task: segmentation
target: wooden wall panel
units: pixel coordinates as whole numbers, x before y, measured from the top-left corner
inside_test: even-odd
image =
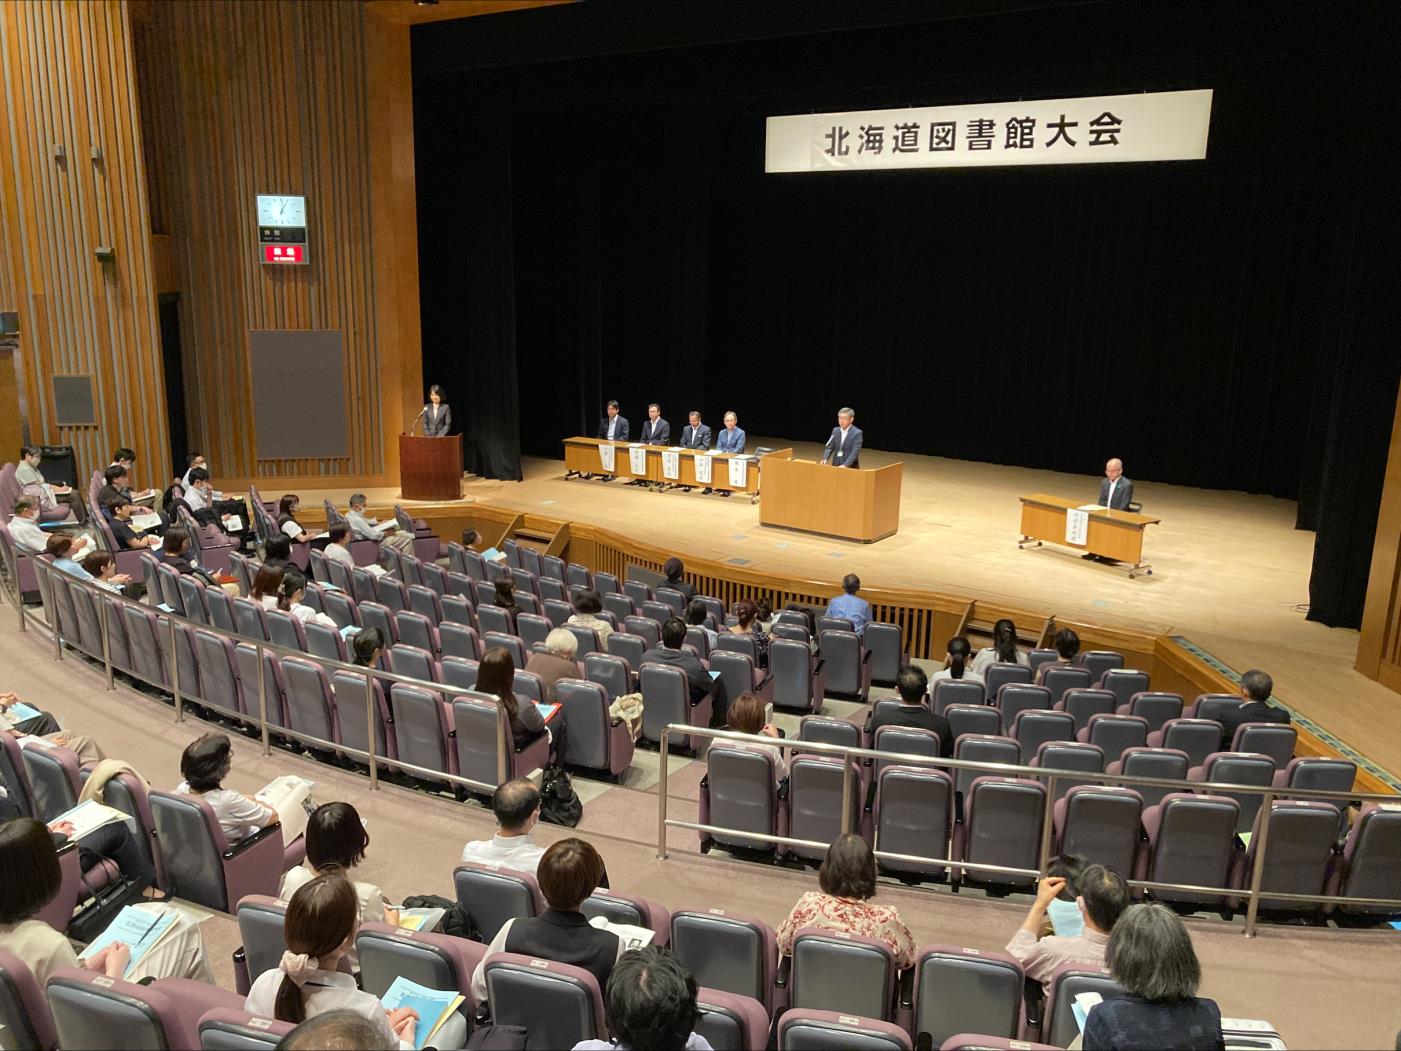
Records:
[[[5,147],[0,159],[0,288],[21,316],[20,358],[31,439],[75,446],[80,472],[104,468],[114,447],[126,444],[138,450],[138,484],[159,484],[169,473],[169,445],[146,198],[129,10],[121,0],[45,2],[41,0],[10,0],[0,6],[0,141]],[[55,424],[51,377],[56,374],[92,375],[97,425],[63,428]],[[99,263],[93,251],[102,244],[115,250],[114,262]],[[0,455],[9,460],[18,450],[4,449]]]
[[[402,425],[404,402],[419,398],[417,272],[407,27],[383,31],[359,4],[319,0],[267,0],[257,3],[172,1],[142,7],[138,43],[155,228],[173,239],[179,286],[186,401],[191,444],[208,456],[219,478],[346,477],[366,485],[398,473],[392,436]],[[252,421],[247,333],[253,329],[334,329],[342,332],[346,351],[345,395],[351,406],[348,458],[257,461]],[[307,196],[310,266],[273,268],[258,263],[255,197],[259,193],[293,193]]]
[[[1401,693],[1401,390],[1399,390],[1388,461],[1372,556],[1369,581],[1355,667],[1360,672]]]

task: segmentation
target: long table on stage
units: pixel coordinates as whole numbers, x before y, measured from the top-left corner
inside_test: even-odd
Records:
[[[1067,512],[1087,506],[1080,502],[1045,494],[1021,496],[1021,535],[1019,549],[1034,542],[1036,546],[1048,542],[1129,564],[1129,576],[1134,577],[1140,570],[1152,576],[1151,566],[1142,558],[1143,536],[1147,526],[1160,523],[1160,519],[1128,511],[1103,508],[1087,510],[1088,520],[1084,544],[1074,543],[1067,539]]]
[[[566,475],[590,474],[731,492],[742,492],[753,497],[759,493],[760,460],[751,454],[744,457],[657,445],[637,446],[645,450],[645,469],[639,473],[632,471],[630,451],[637,443],[620,442],[577,436],[564,439]],[[744,486],[737,486],[730,482],[730,461],[742,458],[748,461]],[[708,482],[697,480],[695,463],[700,457],[711,461],[712,479]],[[664,452],[675,452],[678,456],[676,477],[666,477],[663,458]],[[611,471],[604,469],[600,449],[603,445],[613,447],[614,465]],[[775,452],[791,456],[792,449],[782,449]]]

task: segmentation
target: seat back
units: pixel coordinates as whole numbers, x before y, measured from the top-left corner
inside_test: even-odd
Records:
[[[527,659],[527,651],[525,645],[518,636],[491,631],[485,631],[482,636],[484,650],[489,651],[494,648],[502,648],[508,651],[511,655],[516,668],[523,668]]]
[[[1097,687],[1111,692],[1116,697],[1116,703],[1120,705],[1129,703],[1134,694],[1149,690],[1150,686],[1150,676],[1142,671],[1127,669],[1110,669],[1096,679]]]
[[[670,949],[702,986],[756,999],[770,1011],[773,1003],[773,979],[777,954],[776,935],[771,927],[757,919],[716,909],[706,910],[680,910],[672,913],[670,923]]]
[[[275,645],[288,649],[305,652],[308,647],[304,626],[301,620],[282,610],[270,610],[265,612],[269,641]]]
[[[612,721],[609,714],[610,699],[604,687],[594,682],[572,679],[561,679],[555,684],[556,698],[563,707],[568,731],[565,737],[564,763],[599,770],[609,770],[615,767],[612,754]]]
[[[953,758],[976,762],[997,763],[1015,766],[1020,765],[1020,747],[1014,739],[1000,735],[965,733],[955,737]],[[960,769],[955,772],[955,791],[965,800],[974,780],[981,775],[978,770]]]
[[[1105,1000],[1123,996],[1127,993],[1104,970],[1093,970],[1074,963],[1060,967],[1053,976],[1047,996],[1042,1031],[1042,1040],[1059,1047],[1067,1047],[1081,1032],[1073,1010],[1074,998],[1083,993],[1097,992]]]
[[[712,989],[699,988],[697,998],[697,1008],[701,1016],[694,1029],[716,1051],[745,1051],[766,1045],[770,1028],[769,1017],[761,1003],[754,999]]]
[[[1235,852],[1235,837],[1240,808],[1237,800],[1222,796],[1169,792],[1157,806],[1144,812],[1143,823],[1151,853],[1148,879],[1155,882],[1222,887],[1227,886]],[[1193,903],[1213,900],[1213,896],[1159,889],[1152,894],[1160,900]]]
[[[1047,769],[1081,771],[1092,773],[1103,773],[1105,766],[1103,752],[1097,746],[1071,741],[1047,741],[1040,745],[1030,764]],[[1088,783],[1082,780],[1057,777],[1054,794],[1056,800],[1063,798],[1074,785]]]
[[[324,660],[348,662],[349,655],[344,638],[339,631],[313,621],[309,621],[303,625],[307,640],[307,651],[311,656]]]
[[[778,638],[774,638],[770,645],[769,666],[773,681],[773,703],[779,707],[803,710],[821,711],[822,698],[814,688],[813,659],[806,643]]]
[[[396,682],[390,686],[389,701],[398,759],[402,762],[441,772],[452,772],[451,746],[442,697],[438,692]],[[414,772],[413,777],[424,778],[430,776]]]
[[[442,678],[438,663],[429,651],[403,642],[389,646],[383,654],[388,670],[395,674],[427,682],[440,682]]]
[[[1112,670],[1123,669],[1125,662],[1123,656],[1116,651],[1102,650],[1086,651],[1080,655],[1080,665],[1091,675],[1091,682],[1099,682],[1104,674]]]
[[[1024,710],[1019,712],[1012,726],[1010,736],[1017,740],[1021,750],[1022,764],[1028,764],[1043,743],[1050,741],[1073,741],[1077,738],[1074,718],[1065,712],[1042,710]]]
[[[1189,768],[1202,765],[1207,756],[1220,749],[1222,730],[1221,725],[1215,721],[1197,718],[1178,718],[1166,722],[1152,740],[1161,742],[1161,747],[1179,750],[1188,756]]]
[[[1340,809],[1328,801],[1274,800],[1271,805],[1269,827],[1260,890],[1280,893],[1317,895],[1324,893],[1341,818]],[[1257,815],[1242,867],[1242,883],[1248,887],[1257,854],[1262,809]],[[1284,902],[1263,897],[1261,907],[1276,907],[1284,910],[1315,912],[1322,908],[1322,903]]]
[[[1016,1038],[1020,1033],[1022,1022],[1023,969],[1012,957],[1002,954],[944,945],[923,947],[917,956],[914,983],[914,1032],[922,1038],[927,1032],[931,1038],[931,1046],[938,1047],[955,1034],[972,1032],[995,1037]]]
[[[879,622],[869,622],[863,634],[863,641],[870,655],[871,682],[885,686],[893,685],[905,660],[903,650],[902,633],[899,625]]]
[[[684,615],[686,603],[684,595],[673,588],[659,587],[654,591],[654,601],[667,607],[675,615],[680,616]],[[647,614],[644,607],[644,616]]]
[[[1082,667],[1057,664],[1046,666],[1041,672],[1041,684],[1051,692],[1052,705],[1061,700],[1063,694],[1070,689],[1082,689],[1091,687],[1090,673]]]
[[[859,772],[855,765],[835,757],[806,755],[795,755],[790,765],[789,786],[789,834],[794,838],[822,844],[819,848],[800,844],[788,847],[792,854],[819,862],[825,855],[827,846],[843,832],[842,809],[844,775],[850,779],[848,829],[857,830],[861,797]]]
[[[1391,898],[1397,897],[1396,887],[1401,886],[1401,811],[1376,803],[1366,803],[1360,810],[1344,847],[1338,892],[1341,896]],[[1398,911],[1394,906],[1340,905],[1339,910],[1345,914],[1383,915],[1392,916]]]
[[[200,1051],[275,1051],[283,1038],[295,1028],[293,1024],[256,1016],[242,1009],[218,1008],[201,1015],[198,1024]]]
[[[734,652],[722,648],[712,650],[709,660],[710,670],[719,672],[726,689],[726,695],[731,701],[744,692],[755,690],[761,674],[756,669],[755,659],[750,653]],[[728,633],[723,633],[719,636],[722,642],[727,638],[739,638]],[[752,639],[746,639],[750,644],[752,649]]]
[[[1143,804],[1138,791],[1127,787],[1096,785],[1080,785],[1072,788],[1055,806],[1055,826],[1059,833],[1059,849],[1061,853],[1094,859],[1120,873],[1133,873],[1137,853]]]
[[[389,710],[381,682],[376,680],[367,681],[365,676],[344,670],[336,670],[332,677],[341,742],[347,747],[367,752],[371,751],[369,727],[373,727],[375,754],[379,757],[397,758],[396,742],[387,737]]]
[[[77,755],[68,748],[56,746],[51,748],[38,747],[22,749],[22,758],[30,784],[35,818],[48,823],[77,805],[77,797],[81,789],[79,782],[79,761]]]
[[[1191,779],[1210,782],[1262,786],[1272,785],[1275,769],[1274,761],[1270,756],[1247,753],[1221,752],[1210,755],[1202,766],[1190,772]],[[1263,797],[1257,794],[1235,794],[1227,792],[1221,793],[1236,798],[1240,806],[1240,817],[1236,832],[1248,832],[1260,807]]]
[[[440,647],[443,658],[456,657],[475,661],[479,661],[484,652],[477,630],[467,625],[449,622],[443,622],[438,629]]]
[[[1148,722],[1140,716],[1120,715],[1094,715],[1078,736],[1080,740],[1100,746],[1104,751],[1106,763],[1117,762],[1127,748],[1144,746],[1147,742]]]
[[[172,1000],[156,989],[109,978],[84,969],[60,968],[48,980],[46,991],[59,1044],[64,1049],[109,1048],[113,1049],[142,1048],[171,1049],[196,1047],[196,1023],[200,1012],[195,1007],[193,1017],[182,1022],[180,1011]]]
[[[1348,760],[1328,757],[1299,757],[1290,761],[1283,771],[1276,774],[1275,783],[1287,787],[1330,791],[1349,792],[1353,791],[1357,768],[1356,764]]]
[[[1140,691],[1131,697],[1126,714],[1141,716],[1147,720],[1150,733],[1159,729],[1168,721],[1182,717],[1184,705],[1182,696],[1176,693]]]
[[[935,682],[931,694],[933,709],[937,714],[945,714],[948,707],[955,704],[978,706],[983,706],[986,702],[985,685],[981,682],[965,679],[944,679]]]
[[[528,1028],[525,1046],[527,1050],[570,1048],[581,1042],[606,1036],[602,996],[595,977],[585,969],[510,953],[499,953],[487,958],[483,969],[493,1023],[497,1025],[520,1025]]]
[[[360,967],[361,987],[367,992],[381,998],[399,976],[436,991],[462,991],[467,1001],[457,1009],[466,1017],[470,1017],[474,998],[470,994],[472,973],[485,948],[453,936],[423,932],[409,932],[380,923],[361,925],[356,935],[356,953]]]
[[[1294,750],[1297,740],[1297,729],[1291,725],[1275,723],[1262,722],[1241,724],[1234,737],[1232,751],[1269,755],[1278,769],[1284,769],[1293,758]]]
[[[0,1031],[7,1034],[10,1041],[7,1045],[17,1048],[33,1048],[39,1051],[54,1051],[57,1044],[57,1036],[49,1007],[43,991],[33,974],[24,962],[8,951],[0,950]]]
[[[1060,656],[1056,649],[1036,647],[1028,651],[1028,663],[1034,675],[1042,664],[1056,662]]]
[[[231,903],[228,899],[222,854],[227,850],[227,842],[209,805],[197,797],[160,792],[151,792],[150,803],[165,862],[171,895],[185,898],[219,911],[227,911]]]
[[[546,617],[540,615],[521,612],[517,616],[517,628],[519,636],[528,648],[537,643],[544,644],[546,638],[552,629],[552,625]]]
[[[954,787],[952,777],[943,770],[888,765],[878,774],[873,816],[875,847],[878,851],[916,856],[950,857],[949,848],[954,822]],[[882,858],[878,864],[887,871],[941,879],[947,872],[947,865],[891,858]]]
[[[234,615],[237,633],[243,637],[263,641],[270,641],[266,620],[266,610],[261,604],[251,599],[239,597],[233,600]]]
[[[650,663],[642,666],[640,674],[640,686],[644,701],[641,736],[649,741],[660,742],[663,729],[671,723],[687,724],[692,722],[689,679],[680,668]]]
[[[772,836],[780,833],[778,818],[777,773],[771,753],[724,741],[714,741],[706,754],[706,785],[707,817],[700,822],[734,830],[734,834],[714,833],[712,838],[723,846],[762,850],[772,849],[772,844],[742,836],[742,832],[753,832]]]
[[[1214,720],[1219,723],[1225,713],[1233,711],[1242,705],[1242,696],[1235,694],[1209,693],[1199,695],[1188,712],[1183,713],[1193,718]]]
[[[282,671],[287,693],[288,724],[292,730],[329,741],[339,741],[339,728],[336,702],[326,670],[321,664],[306,659],[288,656],[282,660]]]
[[[1112,692],[1100,688],[1066,690],[1058,704],[1059,709],[1071,715],[1074,719],[1077,732],[1087,726],[1090,718],[1097,714],[1114,714],[1118,706],[1117,700]]]
[[[819,638],[822,658],[826,666],[826,682],[827,692],[848,697],[857,697],[864,700],[869,690],[868,668],[866,664],[867,656],[860,636],[849,630],[829,630],[822,633]]]
[[[1001,713],[1003,733],[1009,733],[1019,713],[1024,710],[1050,710],[1053,706],[1051,693],[1046,687],[1032,684],[1010,683],[1000,687],[992,699],[993,706]]]
[[[283,953],[287,948],[284,928],[287,906],[270,895],[249,895],[236,904],[236,916],[249,975],[256,976],[278,967]]]
[[[472,939],[489,944],[508,919],[537,917],[547,908],[535,878],[532,874],[464,862],[454,869],[454,885],[458,904],[466,915]]]
[[[124,604],[121,609],[127,639],[136,676],[148,683],[163,686],[168,685],[164,650],[159,636],[160,622],[155,613],[136,604]]]
[[[201,630],[194,635],[194,648],[199,667],[199,682],[201,699],[230,713],[257,714],[246,712],[243,707],[235,645],[231,639]]]
[[[649,645],[643,637],[627,632],[612,632],[606,641],[607,652],[623,659],[635,674],[640,671],[643,656]]]
[[[265,703],[266,717],[269,725],[280,727],[286,726],[284,685],[279,661],[274,653],[267,649],[260,651],[251,643],[238,643],[235,647],[235,659],[239,674],[240,704],[250,719],[261,720]],[[260,662],[262,669],[261,678],[259,671]]]
[[[953,705],[944,710],[943,715],[949,720],[951,737],[955,741],[964,734],[975,734],[1000,736],[1002,727],[1000,711],[988,705]]]
[[[175,582],[181,602],[179,609],[188,619],[197,624],[209,624],[208,610],[205,596],[207,589],[196,577],[176,575]]]
[[[474,693],[454,695],[451,707],[451,718],[456,737],[457,770],[462,776],[493,785],[500,783],[498,762],[501,751],[506,751],[506,778],[512,777],[513,744],[505,711],[495,696]]]
[[[806,1009],[794,1009],[785,1011],[778,1021],[777,1044],[779,1051],[910,1051],[912,1045],[906,1032],[892,1023],[838,1012]]]
[[[144,781],[129,772],[122,771],[108,780],[103,787],[101,798],[104,803],[130,816],[135,823],[137,832],[133,838],[146,861],[150,863],[156,874],[156,885],[163,888],[167,886],[164,859],[158,837],[148,789]]]
[[[232,597],[220,587],[205,588],[204,594],[209,614],[209,623],[214,627],[227,632],[233,633],[237,631],[237,626],[232,603]]]
[[[1119,772],[1125,775],[1185,780],[1190,769],[1190,760],[1185,753],[1177,749],[1142,747],[1127,749],[1119,762]],[[1142,798],[1145,809],[1159,804],[1167,794],[1178,789],[1140,785],[1134,786]]]
[[[985,667],[983,674],[986,696],[990,698],[995,698],[1002,686],[1009,684],[1032,684],[1035,671],[1029,666],[1018,663],[1002,662],[995,662]]]
[[[794,936],[790,980],[791,1006],[797,1008],[829,1009],[887,1021],[892,1015],[896,967],[891,950],[883,941],[854,935],[843,935],[817,928],[803,928]]]
[[[862,747],[862,733],[859,727],[848,720],[832,716],[808,715],[801,718],[797,735],[798,741],[804,741],[854,747]],[[877,702],[877,708],[884,702]]]
[[[981,776],[972,781],[964,802],[964,835],[962,859],[976,863],[1037,870],[1046,795],[1045,786],[1035,780]],[[964,878],[975,882],[1002,885],[1023,886],[1035,882],[1035,876],[989,870],[965,870]]]
[[[940,755],[941,743],[937,734],[928,729],[896,725],[884,725],[877,728],[873,736],[872,746],[877,750],[899,754],[925,756],[936,758]],[[874,768],[874,776],[878,778],[882,770],[893,763],[899,763],[899,759],[877,759]]]

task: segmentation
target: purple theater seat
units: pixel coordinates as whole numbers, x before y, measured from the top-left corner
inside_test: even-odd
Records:
[[[713,741],[706,754],[707,772],[700,785],[698,823],[736,830],[734,834],[700,832],[700,845],[704,852],[715,842],[725,848],[737,848],[755,851],[774,851],[775,844],[745,837],[739,833],[749,832],[775,836],[787,836],[788,810],[778,795],[778,771],[772,753],[727,740]]]
[[[138,1047],[199,1048],[199,1019],[210,1010],[240,1007],[243,999],[237,993],[188,979],[166,978],[147,985],[126,982],[80,968],[60,968],[52,974],[45,988],[61,1048]]]
[[[893,1023],[878,1019],[862,1017],[842,1012],[796,1008],[783,1012],[777,1023],[777,1048],[782,1051],[792,1048],[848,1049],[858,1047],[865,1051],[911,1051],[912,1044],[906,1031]]]
[[[1183,717],[1184,702],[1181,695],[1174,693],[1141,691],[1132,695],[1128,703],[1119,705],[1117,714],[1141,716],[1148,720],[1150,733],[1160,729],[1167,721]]]
[[[24,962],[8,951],[0,950],[0,1030],[8,1033],[14,1047],[35,1049],[39,1051],[55,1051],[58,1039],[50,1009],[42,988]]]
[[[770,1013],[776,1007],[774,978],[778,955],[776,934],[769,925],[753,917],[720,909],[688,910],[672,911],[670,949],[701,986],[755,999]]]

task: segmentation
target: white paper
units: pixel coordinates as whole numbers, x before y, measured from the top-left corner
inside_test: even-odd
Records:
[[[616,447],[610,443],[605,443],[598,446],[601,467],[604,472],[610,474],[615,473],[616,455]]]
[[[284,845],[290,843],[305,832],[308,816],[302,805],[314,786],[312,782],[294,775],[282,775],[271,782],[256,794],[255,798],[277,812],[282,828]]]
[[[60,815],[48,824],[52,825],[61,822],[70,822],[74,827],[74,832],[68,837],[72,840],[77,840],[97,829],[112,823],[125,822],[129,819],[126,814],[114,808],[89,800]]]
[[[617,935],[623,943],[624,951],[645,947],[651,943],[655,936],[655,932],[649,928],[633,925],[613,923],[603,916],[595,916],[589,920],[589,925],[597,929],[609,931]]]
[[[639,445],[634,445],[629,447],[629,459],[630,473],[639,477],[645,477],[647,470],[647,451],[645,446]]]
[[[1087,511],[1078,508],[1066,510],[1065,541],[1068,545],[1084,546],[1087,542],[1089,516]]]
[[[226,529],[231,532],[238,532],[243,530],[244,526],[241,517],[236,515],[225,515],[222,520]]]
[[[696,482],[708,486],[712,483],[714,461],[710,458],[710,454],[694,457],[694,463]]]
[[[745,489],[747,484],[748,459],[740,457],[734,457],[729,460],[729,481],[732,488],[739,489]]]
[[[669,449],[662,452],[662,462],[663,478],[674,480],[679,480],[679,452]]]
[[[130,517],[129,522],[130,526],[136,531],[140,531],[159,527],[161,523],[159,515],[152,512],[145,512],[147,513],[134,514]]]

